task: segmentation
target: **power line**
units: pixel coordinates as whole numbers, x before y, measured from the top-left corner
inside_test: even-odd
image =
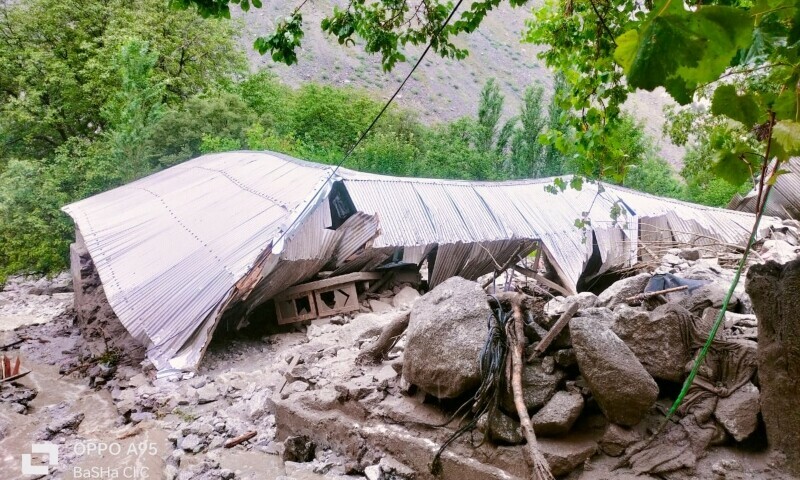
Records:
[[[338,170],[351,155],[358,146],[366,137],[392,103],[419,66],[426,55],[432,47],[434,41],[436,41],[443,30],[451,20],[461,5],[464,0],[458,0],[448,16],[432,36],[426,47],[412,68],[366,129],[362,133],[357,140],[348,150],[339,162],[335,166],[326,179],[324,184],[327,184],[336,174]],[[288,227],[281,234],[273,244],[273,246],[279,243],[285,236],[305,214],[311,203],[305,205],[301,211]]]

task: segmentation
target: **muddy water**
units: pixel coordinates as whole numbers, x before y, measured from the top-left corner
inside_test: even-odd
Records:
[[[166,433],[154,426],[135,430],[141,432],[122,440],[117,439],[131,428],[116,428],[117,413],[108,392],[91,390],[78,380],[60,377],[56,367],[27,362],[25,366],[33,371],[19,382],[37,391],[39,395],[30,403],[27,415],[14,414],[5,404],[0,404],[0,422],[7,427],[7,435],[0,443],[0,478],[7,479],[21,478],[30,479],[36,475],[22,475],[22,454],[31,453],[31,444],[42,442],[37,438],[47,424],[52,421],[48,408],[64,402],[69,406],[52,419],[74,413],[84,413],[84,418],[77,431],[79,440],[71,439],[58,445],[60,474],[53,476],[59,478],[160,478],[163,470],[163,458],[170,452]],[[44,464],[45,456],[37,454],[33,456],[33,465]]]

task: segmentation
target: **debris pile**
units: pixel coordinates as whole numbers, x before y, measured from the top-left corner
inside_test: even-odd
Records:
[[[688,393],[670,422],[663,422],[705,341],[733,278],[730,259],[699,248],[671,249],[651,268],[618,280],[600,292],[561,296],[514,273],[502,285],[518,292],[501,291],[490,282],[451,277],[424,294],[405,283],[364,295],[358,311],[294,324],[278,335],[213,342],[199,373],[157,377],[154,370],[114,362],[85,365],[79,358],[61,369],[65,375],[90,377],[91,387],[108,393],[118,414],[114,434],[126,439],[154,429],[165,432],[164,478],[248,479],[269,478],[401,480],[479,478],[531,478],[528,456],[532,443],[524,425],[531,425],[536,450],[555,476],[606,478],[636,474],[684,478],[788,478],[800,460],[796,399],[798,326],[785,315],[799,309],[800,254],[797,227],[791,221],[769,226],[755,261],[768,258],[785,263],[751,266],[747,281],[737,285],[723,322]],[[58,405],[42,413],[40,437],[79,439],[83,417]],[[503,315],[523,318],[519,398],[514,398],[512,366],[506,355],[514,346],[512,335],[493,337]],[[37,392],[20,384],[0,390],[0,401],[29,416],[28,404]],[[744,462],[740,456],[765,451],[767,443],[785,456]],[[249,471],[243,464],[268,457],[278,461],[276,469]],[[483,389],[487,384],[499,386],[494,392]]]

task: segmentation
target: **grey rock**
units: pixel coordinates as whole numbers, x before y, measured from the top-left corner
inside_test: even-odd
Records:
[[[514,445],[523,443],[524,439],[520,429],[520,422],[516,419],[509,416],[504,413],[499,409],[496,409],[491,413],[484,414],[478,421],[478,429],[484,433],[488,433],[489,438],[493,441],[497,443]]]
[[[678,255],[680,258],[691,261],[698,261],[701,257],[701,253],[699,249],[695,248],[683,248]]]
[[[662,262],[671,265],[678,265],[682,263],[683,261],[681,258],[676,255],[672,254],[667,254],[662,258]]]
[[[570,320],[570,328],[579,368],[595,399],[603,412],[610,421],[624,425],[636,425],[654,404],[658,394],[658,386],[627,345],[609,328],[593,318],[577,317]]]
[[[740,442],[752,434],[756,429],[758,425],[758,415],[760,411],[759,400],[759,391],[756,386],[749,382],[733,392],[730,396],[720,398],[717,404],[714,414],[717,419],[723,427],[735,440]]]
[[[544,312],[550,317],[555,319],[562,315],[571,303],[578,303],[580,309],[582,309],[594,307],[597,302],[598,298],[594,293],[588,292],[583,292],[568,297],[558,296],[550,300],[544,307]]]
[[[680,304],[693,314],[701,317],[705,309],[710,307],[720,309],[726,296],[728,287],[720,283],[711,283],[697,288],[687,297],[680,301]],[[739,296],[735,291],[727,307],[734,312],[739,302]]]
[[[208,384],[197,390],[198,400],[198,404],[204,404],[213,402],[219,399],[220,394],[216,386],[212,384]]]
[[[85,417],[83,413],[72,413],[61,416],[46,426],[44,434],[44,439],[50,439],[60,433],[68,434],[76,431]]]
[[[688,331],[692,324],[692,316],[686,309],[675,303],[669,303],[657,307],[650,315],[645,311],[622,306],[615,311],[615,320],[611,330],[628,346],[651,376],[674,382],[683,381],[685,364],[691,359],[692,352],[687,348],[683,339],[682,331]]]
[[[398,292],[392,300],[392,303],[395,308],[408,307],[412,306],[416,299],[420,297],[419,292],[415,289],[409,286],[405,286]]]
[[[566,368],[577,364],[577,361],[574,350],[575,349],[569,348],[565,349],[557,350],[553,355],[556,365]]]
[[[381,313],[392,310],[392,305],[382,301],[374,299],[369,299],[369,305],[372,312],[377,313]]]
[[[205,444],[199,435],[193,433],[184,437],[180,442],[179,447],[185,451],[195,453],[197,453],[201,451],[205,445]]]
[[[526,364],[523,369],[522,379],[523,397],[527,410],[537,409],[545,405],[553,396],[566,378],[566,373],[558,369],[554,369],[553,373],[547,373],[543,367],[541,359],[534,359],[533,363]],[[505,392],[501,398],[501,406],[508,412],[516,412],[513,396],[510,392]]]
[[[624,299],[643,292],[651,276],[649,273],[642,273],[635,276],[622,279],[616,282],[600,294],[597,301],[596,306],[608,307],[612,307],[620,303],[623,303]]]
[[[453,277],[444,281],[428,293],[416,300],[411,310],[402,372],[405,379],[425,391],[440,398],[450,398],[457,397],[479,386],[480,378],[478,359],[487,335],[486,321],[491,313],[483,290],[478,284],[459,277]]]
[[[636,431],[613,423],[609,423],[603,435],[600,440],[599,446],[602,451],[610,456],[616,457],[622,454],[627,447],[639,441],[641,437]]]
[[[535,433],[544,436],[556,436],[565,434],[569,431],[582,412],[584,405],[584,400],[582,395],[577,392],[558,391],[547,403],[544,407],[535,414],[531,419]]]

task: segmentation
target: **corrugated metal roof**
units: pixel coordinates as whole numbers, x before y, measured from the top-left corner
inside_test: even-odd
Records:
[[[782,218],[791,218],[800,219],[800,158],[794,157],[780,167],[787,172],[779,175],[768,200],[764,214]],[[743,196],[736,195],[729,204],[729,208],[747,212],[754,212],[758,194],[755,188]]]
[[[292,215],[298,215],[316,195],[330,174],[330,168],[301,162],[290,162],[271,154],[237,152],[203,156],[123,186],[64,207],[80,229],[100,275],[109,303],[125,327],[149,349],[148,356],[161,368],[166,368],[169,361],[203,325],[240,279],[245,276],[261,253],[272,244],[273,239],[290,226]]]
[[[473,278],[504,262],[522,246],[525,255],[538,239],[563,282],[573,292],[597,241],[604,270],[636,262],[640,226],[648,239],[667,234],[652,231],[657,226],[670,228],[669,237],[685,240],[709,238],[728,243],[744,244],[753,215],[673,201],[599,183],[585,183],[580,191],[569,189],[555,196],[544,189],[553,179],[506,182],[473,182],[389,177],[340,169],[333,178],[331,168],[267,152],[230,152],[200,157],[126,185],[65,207],[80,229],[99,272],[110,303],[125,327],[149,348],[149,355],[159,368],[195,366],[224,307],[247,299],[250,307],[311,276],[326,265],[336,267],[334,274],[377,267],[402,246],[403,256],[418,262],[424,252],[439,245],[432,282],[457,274]],[[359,213],[336,230],[329,229],[330,209],[326,200],[334,182],[341,180]],[[623,205],[626,216],[613,221],[609,213],[614,205]],[[575,228],[575,220],[585,217],[592,221],[588,229]]]

